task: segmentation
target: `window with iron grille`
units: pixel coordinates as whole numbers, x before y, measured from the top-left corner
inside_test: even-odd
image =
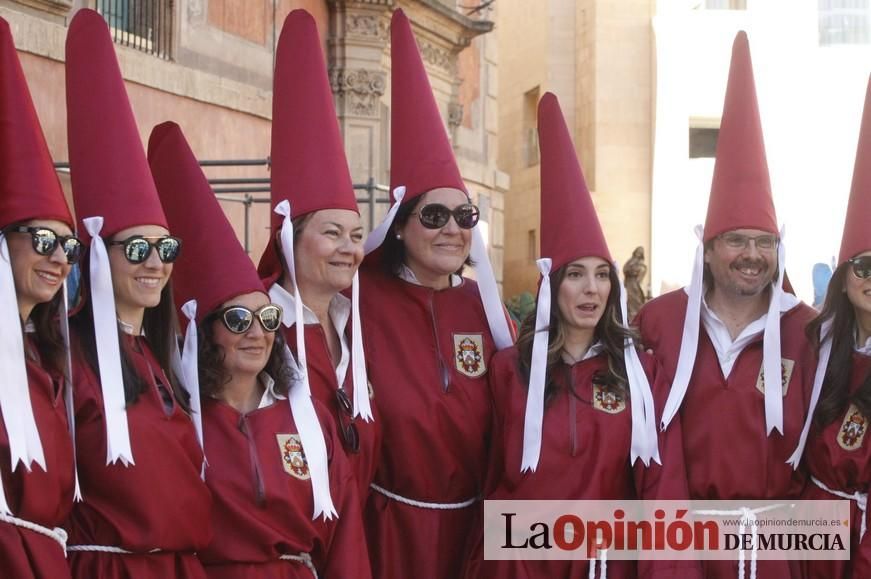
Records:
[[[171,51],[173,24],[173,0],[96,0],[96,10],[103,15],[109,26],[114,42],[118,44],[131,47],[167,60],[171,59]]]

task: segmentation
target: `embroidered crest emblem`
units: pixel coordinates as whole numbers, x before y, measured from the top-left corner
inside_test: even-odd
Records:
[[[484,360],[484,350],[482,334],[454,334],[454,340],[455,362],[457,370],[469,377],[475,378],[483,375],[486,371],[486,366]]]
[[[625,395],[607,385],[600,384],[593,382],[593,393],[592,404],[595,409],[611,414],[616,414],[622,412],[626,407]]]
[[[861,446],[865,434],[867,430],[868,422],[855,405],[851,404],[848,409],[837,436],[837,441],[840,446],[847,451],[851,451],[855,450]]]
[[[292,476],[301,480],[306,480],[310,478],[310,473],[307,461],[302,445],[301,440],[298,434],[277,434],[276,436],[282,460],[283,467],[286,472]]]
[[[782,395],[784,398],[787,394],[791,377],[795,363],[792,359],[781,358],[781,377]],[[764,394],[764,370],[761,366],[757,380],[756,388],[759,392]]]

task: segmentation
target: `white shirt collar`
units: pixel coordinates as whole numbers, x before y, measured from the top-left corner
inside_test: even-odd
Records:
[[[420,286],[422,285],[416,277],[413,271],[406,265],[402,264],[399,271],[398,276],[405,281]],[[458,287],[462,282],[462,277],[456,274],[450,274],[449,279],[450,287]]]
[[[24,333],[36,333],[36,327],[33,321],[29,318],[28,318],[24,325],[23,329]]]
[[[338,293],[331,299],[328,309],[329,316],[340,339],[341,351],[340,361],[336,368],[337,383],[341,386],[344,382],[350,361],[350,348],[346,335],[346,328],[351,315],[351,300],[342,294]],[[283,310],[283,324],[287,327],[293,326],[296,322],[295,297],[278,283],[274,283],[269,290],[269,295],[272,302],[281,306]],[[303,302],[303,316],[305,324],[320,324],[317,316]]]
[[[286,400],[286,396],[279,394],[275,389],[275,380],[265,372],[261,372],[258,378],[260,382],[264,387],[264,391],[259,404],[258,409],[270,406],[276,402],[282,400]]]
[[[855,338],[855,351],[860,354],[867,356],[871,356],[871,336],[865,341],[864,345],[858,343],[858,333],[857,331]]]
[[[565,351],[561,352],[562,361],[570,366],[575,364],[592,358],[601,354],[604,349],[604,345],[599,341],[597,339],[587,350],[580,360],[574,361],[576,360],[571,359]]]
[[[707,304],[705,296],[703,293],[701,309],[701,320],[715,349],[724,377],[728,377],[736,359],[743,349],[760,333],[764,331],[767,318],[767,312],[747,325],[737,337],[733,340],[725,324]],[[781,315],[799,304],[800,300],[790,293],[784,291],[781,295],[780,306]]]

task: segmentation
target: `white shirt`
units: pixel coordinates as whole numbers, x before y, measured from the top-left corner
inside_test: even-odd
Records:
[[[564,363],[571,366],[582,361],[584,361],[599,355],[604,349],[604,345],[599,341],[597,341],[590,346],[582,357],[578,360],[574,360],[567,352],[563,351],[561,353],[561,357]]]
[[[419,286],[423,285],[416,277],[414,273],[407,265],[403,264],[400,269],[398,276],[405,281]],[[458,287],[462,282],[462,277],[456,274],[450,274],[449,279],[449,287]]]
[[[276,402],[282,400],[286,400],[286,397],[276,392],[274,379],[265,372],[261,372],[258,377],[259,380],[264,387],[264,391],[257,409],[264,408],[270,406]]]
[[[703,295],[702,299],[701,320],[717,354],[721,369],[724,377],[728,378],[735,361],[744,348],[762,332],[764,331],[767,318],[767,312],[757,319],[748,324],[738,336],[733,340],[725,323],[709,308]],[[801,302],[795,296],[787,292],[782,292],[780,307],[781,316]]]
[[[336,368],[336,376],[339,386],[343,385],[345,380],[350,361],[350,349],[346,335],[345,330],[351,314],[351,301],[341,293],[337,293],[331,300],[328,309],[328,313],[335,329],[339,336],[341,348],[341,355],[339,363]],[[290,327],[296,323],[295,297],[276,282],[269,290],[269,295],[272,302],[280,305],[283,309],[283,322],[285,326]],[[304,324],[320,324],[317,316],[303,302],[303,312]]]
[[[858,339],[858,333],[857,331],[856,336],[855,351],[860,354],[867,356],[871,356],[871,336],[865,341],[864,345],[859,344]]]

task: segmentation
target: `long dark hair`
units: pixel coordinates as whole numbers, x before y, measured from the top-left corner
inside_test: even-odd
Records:
[[[61,305],[63,298],[63,291],[59,290],[50,301],[38,304],[31,310],[30,319],[35,329],[33,340],[40,358],[41,366],[50,373],[60,376],[64,374],[66,366],[66,346],[60,328]]]
[[[423,204],[426,195],[425,193],[413,199],[401,203],[392,223],[381,246],[381,265],[384,272],[392,276],[398,276],[402,268],[406,264],[407,252],[404,241],[396,237],[397,230],[405,226],[412,214],[416,210]],[[475,265],[468,255],[463,264],[454,274],[461,275],[466,266]],[[470,201],[467,195],[468,203]]]
[[[849,273],[850,265],[844,262],[835,271],[829,283],[822,310],[808,325],[806,329],[808,339],[818,346],[826,336],[820,336],[822,324],[831,319],[832,350],[822,387],[821,397],[816,410],[814,418],[818,425],[825,426],[842,417],[850,403],[854,404],[864,416],[871,416],[871,371],[866,375],[860,388],[851,396],[849,392],[853,366],[852,361],[855,337],[855,315],[854,308],[846,293],[846,277]]]
[[[594,331],[594,340],[601,342],[608,361],[608,370],[593,377],[595,381],[615,387],[628,396],[628,381],[624,358],[624,347],[628,339],[637,339],[635,332],[624,325],[620,307],[620,283],[613,265],[609,264],[609,276],[611,287],[603,314]],[[562,363],[561,352],[565,343],[564,324],[558,305],[559,288],[568,273],[568,264],[550,274],[551,288],[551,311],[548,331],[549,337],[545,384],[545,400],[550,401],[562,388],[554,376]],[[525,383],[529,382],[535,328],[536,310],[534,309],[522,323],[516,344],[519,354],[518,362],[520,374]],[[571,384],[567,386],[573,395],[578,396]]]
[[[173,342],[177,340],[179,326],[172,291],[172,283],[171,278],[162,290],[159,305],[145,309],[142,326],[148,344],[170,383],[169,385],[177,402],[186,412],[190,412],[188,397],[171,368]],[[71,326],[76,329],[84,357],[95,374],[99,377],[99,369],[93,318],[92,296],[86,290],[90,288],[89,257],[87,253],[81,263],[82,304],[80,308],[70,319]],[[136,372],[119,333],[119,344],[123,382],[127,406],[134,404],[142,393],[148,390],[149,383]]]
[[[198,341],[199,381],[201,395],[213,397],[217,396],[230,381],[232,377],[224,366],[225,355],[222,349],[214,340],[214,323],[222,323],[210,313],[198,327]],[[293,370],[285,363],[283,356],[286,344],[282,331],[275,332],[275,339],[267,363],[263,370],[274,380],[276,392],[286,396],[294,376]]]

